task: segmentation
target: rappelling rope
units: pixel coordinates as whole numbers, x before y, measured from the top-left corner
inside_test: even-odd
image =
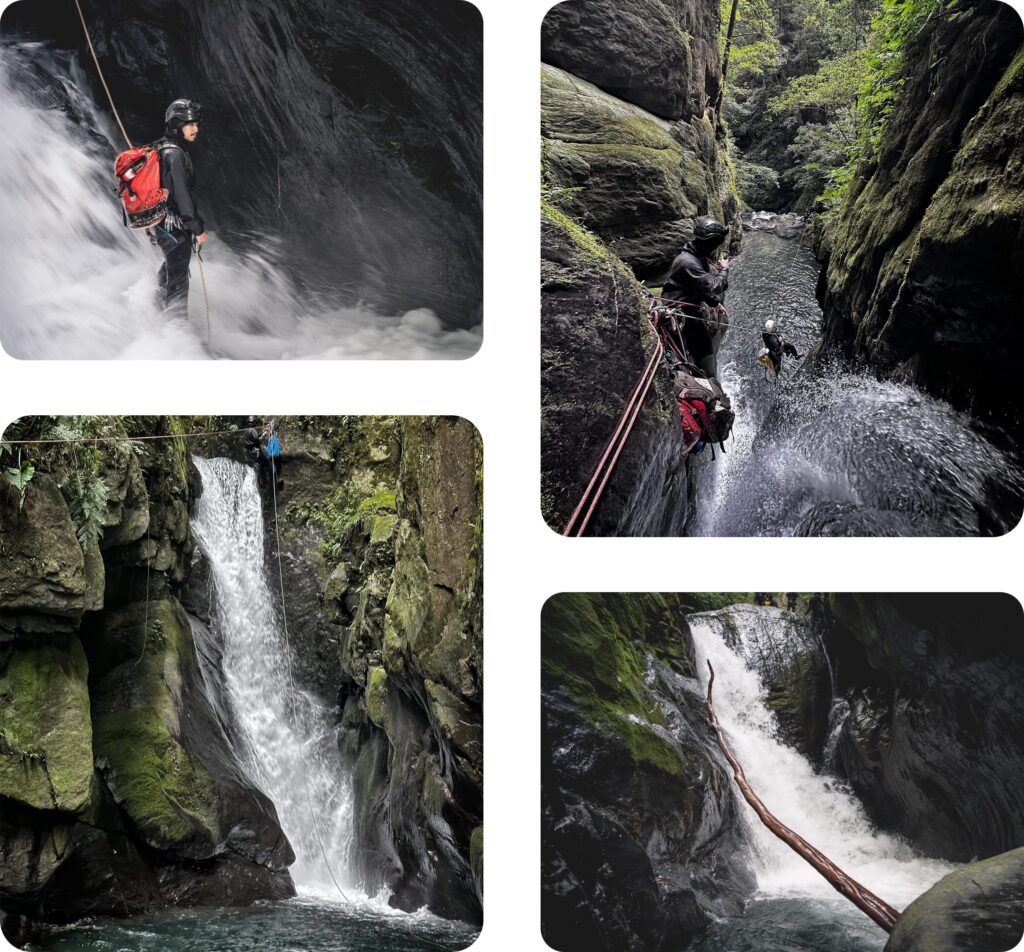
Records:
[[[278,572],[280,586],[282,619],[286,645],[286,665],[290,689],[293,697],[297,694],[292,669],[290,640],[287,619],[281,550],[281,539],[279,529],[276,490],[276,468],[272,462],[271,475],[275,535],[277,551]],[[320,834],[309,788],[308,773],[305,758],[302,756],[303,780],[307,802],[316,839],[325,864],[334,885],[345,902],[350,905],[354,905],[342,889],[334,873]]]
[[[10,445],[67,444],[134,441],[171,439],[190,439],[210,436],[233,435],[238,435],[246,433],[246,428],[228,430],[210,431],[203,431],[186,434],[165,434],[130,436],[100,436],[76,438],[48,439],[0,440],[3,444]]]
[[[96,66],[97,72],[106,94],[116,121],[129,148],[134,147],[125,129],[113,100],[111,92],[107,84],[94,47],[79,0],[74,0],[78,12],[89,49]]]
[[[209,347],[211,340],[211,332],[210,309],[203,262],[199,246],[197,243],[195,252],[198,261],[202,288],[204,297],[207,331],[207,344]]]
[[[614,431],[586,487],[563,532],[563,536],[582,536],[604,491],[638,416],[644,400],[655,377],[658,364],[664,350],[664,345],[660,333],[647,363],[629,399]]]

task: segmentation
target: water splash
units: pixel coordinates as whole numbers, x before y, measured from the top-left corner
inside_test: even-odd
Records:
[[[355,888],[348,873],[347,850],[352,834],[352,790],[338,752],[338,729],[334,711],[309,693],[292,692],[288,674],[288,645],[266,576],[262,506],[254,469],[233,461],[194,459],[204,484],[192,520],[192,530],[210,562],[214,586],[214,623],[223,641],[222,668],[232,712],[248,750],[241,752],[254,782],[275,804],[282,827],[297,857],[291,871],[297,886],[307,894],[337,899],[330,873],[331,869],[345,887]],[[328,870],[316,839],[319,830],[331,866]]]
[[[287,274],[279,242],[272,236],[212,235],[203,252],[212,328],[209,345],[199,271],[193,264],[189,320],[167,319],[156,305],[157,273],[164,257],[141,233],[124,229],[113,185],[112,160],[124,143],[83,91],[87,87],[75,58],[32,43],[0,45],[0,189],[7,203],[0,224],[0,338],[7,353],[19,358],[65,359],[234,358],[271,359],[465,358],[479,349],[481,330],[448,330],[431,310],[415,309],[399,315],[382,315],[366,304],[346,306],[299,290]]]
[[[854,794],[838,779],[815,772],[808,760],[780,740],[776,718],[766,703],[766,689],[757,671],[727,644],[723,635],[727,626],[742,629],[750,616],[775,610],[750,608],[745,613],[723,612],[690,616],[698,666],[705,690],[708,659],[716,670],[714,706],[725,733],[755,792],[778,818],[826,854],[845,871],[899,910],[907,905],[954,868],[947,863],[918,856],[906,843],[875,828]],[[815,870],[761,824],[754,812],[736,793],[742,807],[760,898],[811,898],[841,911],[847,906],[853,916],[861,916]]]
[[[787,360],[781,383],[768,382],[755,358],[760,342],[759,327],[769,315],[802,355],[808,352],[820,335],[821,313],[814,295],[817,265],[808,247],[764,233],[751,233],[730,274],[729,308],[738,330],[726,336],[719,359],[723,384],[733,399],[737,420],[726,456],[698,462],[700,507],[690,531],[699,535],[986,535],[1006,533],[1017,523],[1024,508],[1024,469],[1020,459],[981,435],[972,417],[909,385],[878,381],[875,377],[822,366],[815,374],[797,372],[797,361]]]

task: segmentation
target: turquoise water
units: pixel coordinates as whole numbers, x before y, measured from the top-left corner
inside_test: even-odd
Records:
[[[387,910],[378,904],[346,905],[311,897],[299,897],[285,901],[260,903],[247,908],[207,908],[177,909],[123,919],[93,919],[53,930],[42,942],[32,944],[28,949],[67,952],[377,952],[435,952],[439,949],[456,950],[470,946],[478,934],[475,928],[462,923],[448,921],[425,913],[405,914]]]

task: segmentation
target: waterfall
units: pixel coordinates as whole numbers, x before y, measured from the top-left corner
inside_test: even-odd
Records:
[[[239,753],[254,782],[275,804],[281,825],[297,856],[291,872],[298,887],[325,895],[335,890],[317,839],[318,831],[332,869],[343,887],[351,887],[345,857],[352,827],[351,786],[339,756],[335,712],[310,694],[291,690],[287,642],[273,594],[277,579],[266,575],[262,505],[253,468],[227,459],[194,459],[204,483],[192,520],[192,531],[209,559],[214,585],[213,623],[223,643],[222,671],[231,712],[248,749]]]
[[[836,778],[817,773],[805,758],[780,740],[775,716],[765,702],[766,689],[756,669],[726,643],[723,633],[739,629],[740,643],[745,642],[744,629],[753,624],[770,624],[779,611],[745,606],[743,610],[689,616],[704,690],[709,659],[715,668],[714,706],[723,730],[752,787],[770,811],[866,887],[900,910],[952,869],[948,863],[918,856],[906,843],[875,828],[852,792]],[[848,904],[816,871],[765,827],[736,790],[734,794],[741,806],[761,898],[810,898],[837,908]]]
[[[273,235],[223,235],[214,230],[203,257],[211,314],[211,344],[207,346],[206,318],[198,269],[193,266],[189,320],[168,320],[156,305],[157,273],[164,258],[141,232],[124,229],[114,187],[113,158],[125,146],[110,118],[94,106],[76,58],[35,43],[0,44],[0,187],[7,204],[0,222],[0,284],[5,291],[0,302],[0,338],[6,351],[17,358],[352,358],[456,358],[469,356],[480,346],[480,330],[448,330],[432,311],[420,307],[397,316],[381,315],[365,305],[343,306],[301,295],[285,268],[281,243]]]

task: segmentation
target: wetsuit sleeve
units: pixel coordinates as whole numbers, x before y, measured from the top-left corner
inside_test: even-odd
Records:
[[[799,354],[795,346],[787,342],[783,344],[783,353],[794,358],[799,358]]]
[[[180,148],[164,148],[161,157],[161,185],[169,190],[169,200],[184,229],[194,235],[201,235],[205,229],[203,221],[198,212],[189,184],[184,155]]]
[[[690,265],[682,268],[685,278],[685,284],[695,289],[706,303],[713,305],[722,303],[728,286],[727,274],[714,274],[701,268]]]

